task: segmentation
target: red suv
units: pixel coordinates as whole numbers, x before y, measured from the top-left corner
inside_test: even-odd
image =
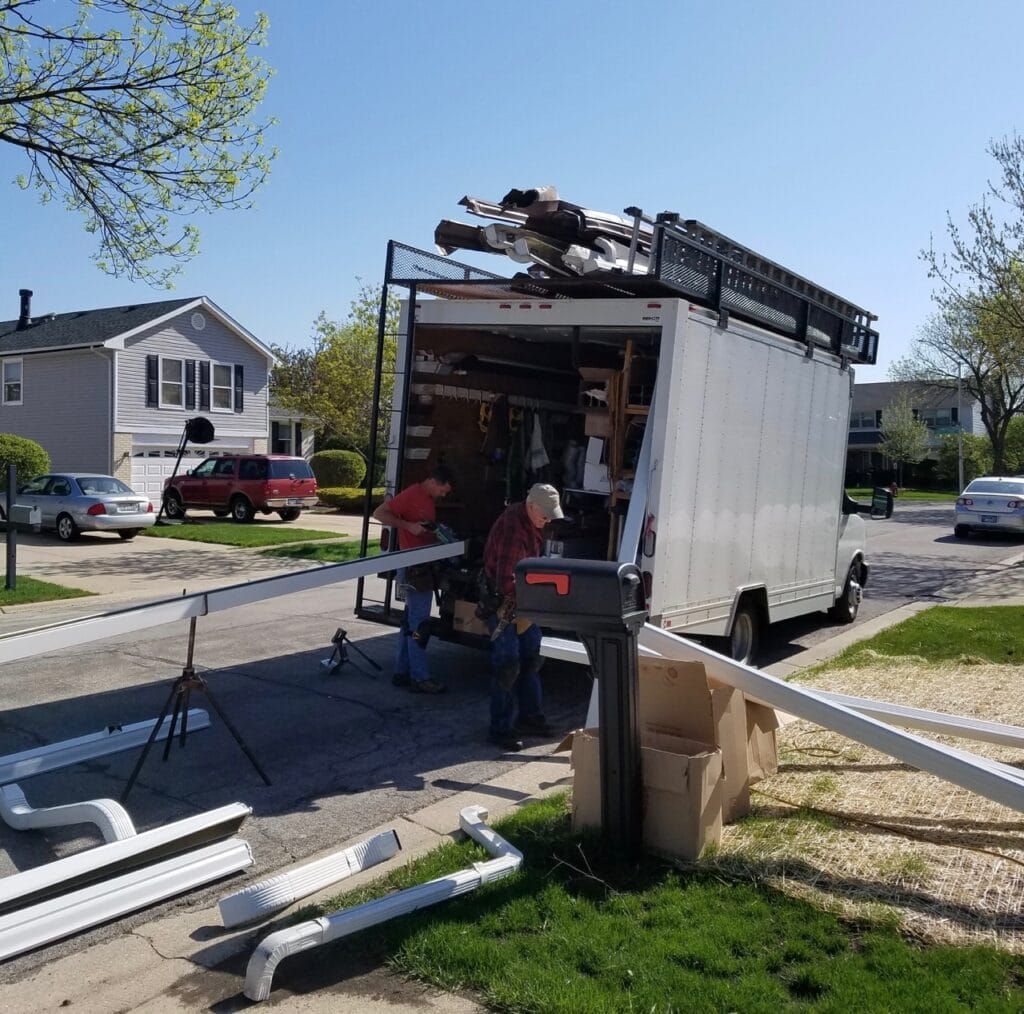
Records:
[[[250,522],[258,511],[267,515],[276,511],[285,522],[299,518],[302,509],[317,505],[316,480],[308,462],[301,458],[277,455],[224,455],[208,458],[187,473],[165,481],[164,498],[164,511],[169,518],[182,518],[187,508],[210,509],[220,518],[230,514],[236,522]]]

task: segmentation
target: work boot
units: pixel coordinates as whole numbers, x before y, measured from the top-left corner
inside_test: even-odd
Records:
[[[522,716],[516,721],[515,730],[520,735],[545,738],[553,735],[554,731],[542,714],[531,716]]]
[[[503,733],[489,732],[488,737],[488,742],[497,745],[507,752],[517,752],[522,750],[524,746],[523,742],[515,737],[511,732]]]
[[[405,688],[409,687],[412,681],[410,676],[406,673],[395,673],[392,677],[392,685],[396,687]]]
[[[408,689],[414,693],[435,695],[447,692],[447,686],[430,678],[425,680],[410,680]]]

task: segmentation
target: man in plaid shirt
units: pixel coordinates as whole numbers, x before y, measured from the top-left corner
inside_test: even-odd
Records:
[[[541,710],[540,654],[541,632],[537,626],[516,618],[491,643],[492,677],[489,740],[508,750],[519,751],[524,745],[517,735],[548,736],[552,732]],[[503,599],[514,596],[514,571],[521,560],[541,555],[542,530],[548,522],[564,517],[557,492],[551,485],[535,484],[529,491],[525,502],[509,505],[493,526],[485,544],[483,562],[485,574],[493,590]],[[500,621],[496,614],[487,619],[492,635]]]

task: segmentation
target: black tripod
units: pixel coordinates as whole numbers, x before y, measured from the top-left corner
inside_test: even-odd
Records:
[[[329,675],[336,673],[344,665],[349,662],[357,671],[371,679],[376,679],[373,673],[367,671],[349,657],[348,647],[350,647],[378,672],[382,671],[382,667],[371,658],[350,639],[343,628],[338,628],[331,641],[334,647],[331,656],[321,661],[321,665]]]
[[[163,762],[168,760],[176,729],[180,720],[179,745],[182,749],[186,744],[188,729],[188,716],[191,694],[194,689],[203,693],[253,767],[267,786],[272,784],[238,731],[217,702],[204,677],[196,673],[193,664],[196,624],[196,616],[190,620],[186,663],[181,674],[174,682],[162,709],[121,796],[121,803],[126,801],[173,704],[173,709],[163,753]]]

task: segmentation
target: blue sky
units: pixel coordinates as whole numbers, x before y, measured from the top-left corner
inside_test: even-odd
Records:
[[[270,137],[281,152],[255,209],[201,218],[202,251],[176,282],[176,295],[206,294],[266,342],[305,343],[318,312],[343,319],[358,282],[379,280],[389,237],[430,248],[435,224],[442,217],[460,218],[456,202],[465,193],[497,199],[509,188],[554,183],[567,200],[614,212],[634,203],[651,212],[669,209],[704,222],[879,315],[880,367],[858,371],[861,380],[880,380],[930,311],[931,284],[917,255],[933,233],[941,246],[947,209],[961,220],[995,171],[986,143],[1023,127],[1020,66],[1024,5],[1014,0],[978,0],[970,4],[932,0],[649,2],[616,3],[570,0],[519,3],[389,0],[376,3],[241,0],[241,10],[264,9],[272,20],[265,58],[275,69],[265,110],[280,121]],[[35,290],[34,309],[53,312],[165,298],[163,290],[106,277],[88,260],[93,245],[75,216],[7,183],[22,169],[20,153],[0,144],[0,177],[6,239],[0,259],[2,318],[16,317],[18,287]],[[501,272],[512,267],[495,258],[488,265]]]

